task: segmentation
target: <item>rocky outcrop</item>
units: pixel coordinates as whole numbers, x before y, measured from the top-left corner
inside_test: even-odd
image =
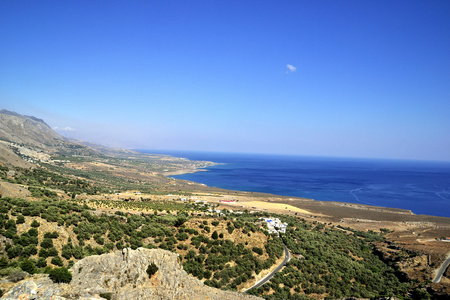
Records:
[[[8,290],[1,299],[13,300],[14,299],[22,299],[59,300],[65,300],[65,298],[57,296],[61,291],[60,285],[54,284],[48,275],[40,274],[24,279],[11,287],[10,285]],[[8,285],[2,282],[2,288],[8,287]]]
[[[106,295],[113,299],[184,299],[261,299],[253,296],[229,291],[225,291],[206,286],[199,280],[187,274],[182,268],[177,254],[164,250],[139,248],[134,250],[128,249],[98,256],[91,256],[78,261],[71,269],[73,276],[71,284],[54,284],[47,278],[40,277],[36,279],[30,278],[18,283],[5,294],[1,299],[13,299],[21,293],[21,299],[47,299],[73,299],[99,299],[100,295]],[[146,271],[148,266],[153,263],[159,268],[150,278]],[[36,298],[36,294],[43,297]]]

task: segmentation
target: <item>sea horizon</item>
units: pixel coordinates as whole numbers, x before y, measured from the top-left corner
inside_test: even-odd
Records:
[[[209,152],[205,151],[186,151],[139,149],[144,153],[163,154],[195,160],[211,161],[219,164],[211,167],[203,168],[208,172],[199,172],[170,176],[174,178],[188,180],[204,184],[208,186],[234,190],[267,193],[275,195],[314,199],[320,201],[331,201],[352,203],[410,210],[415,214],[421,214],[445,217],[450,217],[450,162],[422,160],[396,159],[334,157],[279,154]]]

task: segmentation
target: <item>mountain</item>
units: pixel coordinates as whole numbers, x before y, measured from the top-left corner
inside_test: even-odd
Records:
[[[31,167],[29,163],[37,160],[41,160],[42,156],[55,154],[58,155],[91,155],[98,154],[99,151],[84,145],[80,143],[69,140],[56,132],[47,124],[41,119],[31,116],[27,116],[3,109],[0,112],[0,157],[3,164],[22,167]]]
[[[79,155],[86,156],[100,154],[117,157],[118,156],[123,156],[127,157],[132,156],[142,157],[143,155],[131,150],[110,148],[97,144],[64,137],[52,129],[44,120],[31,116],[23,115],[4,109],[0,111],[0,141],[3,141],[3,145],[0,143],[0,150],[4,153],[9,152],[23,152],[21,148],[31,149],[35,151],[43,151],[48,154],[73,155]],[[12,160],[7,158],[0,152],[0,158],[7,161]],[[4,147],[5,143],[9,146],[9,150]]]
[[[65,141],[64,137],[52,130],[49,125],[42,120],[35,117],[21,115],[17,113],[6,110],[0,110],[0,139],[6,141],[29,146],[37,147],[43,149],[51,147],[64,145]]]

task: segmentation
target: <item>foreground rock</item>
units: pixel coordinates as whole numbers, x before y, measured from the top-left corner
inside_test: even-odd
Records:
[[[189,275],[183,270],[176,254],[165,250],[140,248],[133,250],[128,248],[99,256],[91,256],[78,261],[71,269],[73,276],[71,284],[55,284],[44,275],[38,275],[21,281],[10,288],[1,299],[101,299],[100,295],[116,299],[231,299],[260,299],[260,298],[244,294],[216,289],[205,285],[199,280]],[[146,271],[151,262],[157,265],[158,271],[150,278]]]

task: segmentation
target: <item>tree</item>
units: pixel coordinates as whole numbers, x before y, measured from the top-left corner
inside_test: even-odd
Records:
[[[34,261],[28,259],[24,259],[20,264],[20,268],[24,271],[30,273],[28,274],[32,274],[36,272],[36,268],[35,263]]]
[[[35,228],[36,228],[40,226],[40,223],[38,222],[39,221],[33,220],[31,224],[32,227]]]
[[[62,257],[56,256],[52,258],[51,262],[53,265],[62,266],[63,266],[63,262],[61,258]]]
[[[175,222],[175,226],[178,227],[182,226],[187,220],[186,217],[182,216],[179,216]]]
[[[219,236],[218,235],[217,231],[214,231],[212,235],[212,238],[215,240],[217,240]]]
[[[40,257],[37,262],[36,265],[37,267],[42,268],[46,267],[47,265],[46,259],[42,257]]]
[[[25,223],[25,219],[23,215],[18,215],[17,217],[16,224],[21,224]]]
[[[32,236],[37,237],[38,235],[38,230],[36,228],[32,228],[28,230],[28,231],[29,236]]]
[[[72,252],[73,246],[71,244],[67,244],[62,247],[62,252],[61,254],[64,258],[69,259],[72,257]]]
[[[42,242],[41,243],[41,247],[44,248],[48,249],[49,248],[53,247],[53,243],[52,239],[48,238],[44,238]]]
[[[29,245],[25,247],[24,247],[23,251],[23,255],[28,256],[34,255],[38,253],[36,246],[33,244],[31,244]]]
[[[38,257],[47,258],[49,256],[48,253],[48,251],[42,248],[41,248],[38,255],[40,256]]]
[[[61,282],[65,283],[69,283],[71,281],[72,277],[72,275],[68,269],[64,267],[60,267],[62,268],[56,268],[51,270],[49,274],[49,276],[52,280],[53,282],[57,283],[61,283]]]
[[[157,272],[159,268],[157,267],[155,263],[151,263],[150,266],[149,264],[146,271],[150,279],[156,272]]]
[[[47,252],[47,253],[49,257],[53,256],[57,256],[58,254],[58,252],[55,247],[52,247],[48,249]]]

